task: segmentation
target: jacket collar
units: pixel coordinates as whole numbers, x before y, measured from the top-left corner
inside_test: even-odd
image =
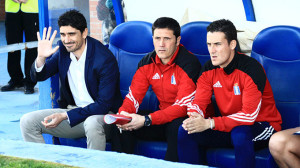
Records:
[[[237,68],[238,59],[238,55],[237,52],[235,52],[234,57],[230,63],[224,68],[223,69],[225,73],[229,75],[230,74]]]
[[[95,53],[94,52],[93,46],[94,48],[93,42],[91,37],[87,36],[86,40],[87,46],[86,56],[85,65],[85,81],[87,85],[88,83],[88,77],[90,73],[89,74],[89,69],[92,64],[93,64],[93,60],[92,58]],[[90,92],[89,87],[87,87],[89,92]]]

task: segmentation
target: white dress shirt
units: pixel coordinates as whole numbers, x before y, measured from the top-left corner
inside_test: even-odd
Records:
[[[70,64],[69,69],[67,73],[69,85],[76,105],[79,107],[84,107],[92,103],[94,103],[94,101],[88,92],[87,87],[85,81],[85,66],[87,47],[87,42],[84,50],[79,60],[78,61],[76,57],[71,51],[70,56],[71,60],[72,60]]]
[[[94,101],[88,92],[87,87],[85,81],[85,75],[84,77],[85,71],[85,64],[87,48],[87,42],[86,40],[86,45],[84,50],[79,60],[78,61],[76,57],[71,51],[70,54],[71,61],[67,75],[70,89],[74,99],[76,106],[80,107],[84,107],[92,103],[94,103]],[[44,65],[39,68],[38,69],[35,62],[35,67],[37,72],[39,72],[43,69]]]

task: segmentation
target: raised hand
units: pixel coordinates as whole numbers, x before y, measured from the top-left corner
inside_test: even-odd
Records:
[[[43,36],[41,40],[39,32],[37,32],[38,44],[38,57],[44,57],[46,58],[50,56],[55,52],[58,50],[59,46],[56,46],[53,50],[52,45],[54,40],[57,33],[56,29],[55,31],[54,31],[52,36],[50,37],[51,32],[52,28],[50,26],[47,32],[47,28],[44,28],[43,32]],[[49,41],[49,37],[51,39]],[[47,33],[47,35],[46,36],[46,31]]]

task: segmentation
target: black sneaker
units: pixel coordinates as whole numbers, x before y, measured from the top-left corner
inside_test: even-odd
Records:
[[[34,92],[34,87],[30,86],[25,86],[25,88],[24,93],[27,94],[33,94]]]
[[[17,82],[9,81],[7,85],[3,86],[1,89],[2,92],[11,91],[15,90],[17,88],[23,87],[24,86],[23,82]]]

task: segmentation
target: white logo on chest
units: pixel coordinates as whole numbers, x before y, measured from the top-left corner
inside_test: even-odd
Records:
[[[213,86],[213,87],[217,87],[222,88],[222,86],[218,80]]]
[[[160,75],[157,73],[151,78],[154,79],[160,79]]]

